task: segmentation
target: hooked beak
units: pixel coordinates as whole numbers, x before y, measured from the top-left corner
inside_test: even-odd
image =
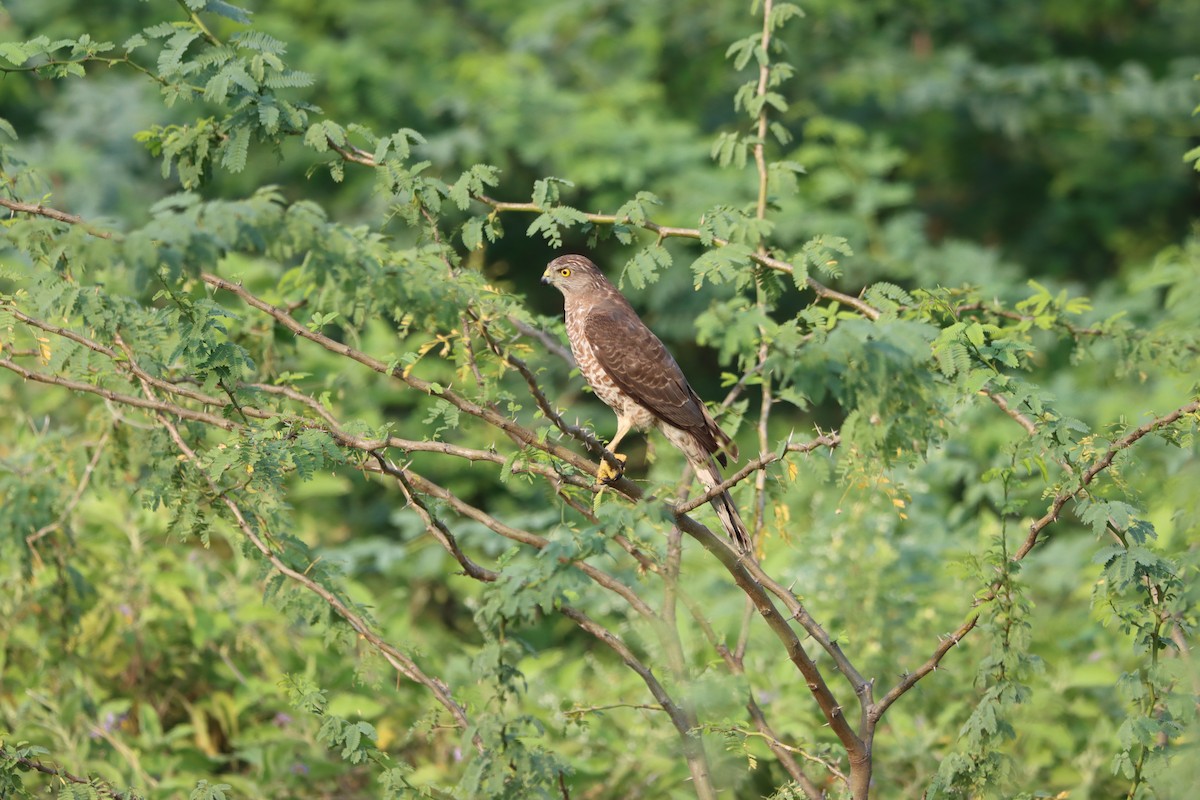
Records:
[[[550,284],[551,280],[548,272],[544,272],[541,278],[541,283],[546,284]]]

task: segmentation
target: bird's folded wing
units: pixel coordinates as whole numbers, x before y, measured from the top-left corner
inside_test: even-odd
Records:
[[[691,389],[677,363],[659,339],[641,321],[631,309],[619,308],[593,312],[586,317],[584,334],[599,363],[619,389],[663,421],[682,429],[708,431],[698,397]]]

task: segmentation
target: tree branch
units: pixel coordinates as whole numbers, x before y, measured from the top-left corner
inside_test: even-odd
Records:
[[[27,768],[59,779],[66,782],[90,786],[100,795],[118,800],[131,800],[142,796],[134,794],[131,789],[123,792],[115,790],[109,783],[100,778],[86,778],[75,775],[62,768],[50,766],[38,759],[23,757],[9,752],[4,746],[0,746],[0,756],[6,756],[13,759],[17,763]]]
[[[779,739],[769,725],[761,708],[755,699],[752,688],[747,697],[746,707],[751,720],[781,764],[810,800],[822,800],[823,794],[803,771],[790,752],[796,749],[785,744]],[[719,638],[695,601],[681,592],[680,596],[706,639],[725,663],[730,672],[735,675],[745,675],[744,664]],[[678,527],[672,530],[678,535]]]
[[[700,800],[715,800],[716,796],[712,783],[702,741],[692,728],[683,709],[674,702],[650,669],[638,659],[619,637],[589,618],[586,614],[568,605],[560,605],[558,611],[616,652],[625,664],[641,678],[664,711],[668,714],[680,737],[692,776],[695,790]]]
[[[1002,394],[985,388],[980,390],[979,394],[987,397],[999,408],[1019,425],[1031,436],[1036,435],[1037,429],[1032,420],[1024,414],[1017,410],[1011,407],[1006,398]]]
[[[111,434],[111,430],[106,430],[97,443],[92,456],[85,467],[84,472],[72,495],[54,521],[45,525],[25,538],[26,543],[34,554],[38,553],[34,545],[38,541],[50,533],[61,528],[67,518],[78,504],[87,488],[93,473],[103,453]]]
[[[953,633],[943,639],[932,655],[916,670],[903,676],[902,680],[886,693],[868,712],[869,724],[872,729],[892,704],[924,677],[937,669],[945,655],[962,641],[965,636],[975,627],[979,619],[978,614],[974,614]]]
[[[803,770],[793,757],[793,753],[818,763],[845,784],[849,785],[846,776],[834,766],[780,740],[766,720],[761,708],[752,695],[747,700],[746,707],[756,730],[787,772],[810,800],[821,800],[826,796]]]
[[[404,477],[416,491],[443,501],[461,515],[479,522],[505,538],[542,550],[550,544],[549,540],[528,531],[510,526],[481,510],[467,503],[448,490],[408,469],[403,471]],[[585,561],[574,561],[559,557],[559,562],[577,569],[599,585],[625,599],[636,612],[652,620],[658,619],[656,613],[629,587]],[[394,474],[390,471],[385,470],[386,474]]]
[[[864,744],[847,722],[842,709],[829,689],[822,675],[785,619],[778,611],[756,578],[765,574],[753,559],[737,555],[724,541],[707,528],[686,515],[677,515],[676,520],[682,530],[697,541],[718,559],[730,573],[739,587],[753,602],[770,629],[783,645],[790,661],[797,667],[832,730],[848,752],[853,765],[870,756]]]
[[[798,452],[807,453],[823,447],[834,449],[840,445],[840,435],[835,432],[828,434],[822,434],[812,441],[801,444],[788,444],[782,453],[769,453],[749,462],[728,478],[697,497],[673,507],[676,513],[687,513],[706,504],[713,498],[739,483],[751,474],[779,461],[788,453]]]
[[[1074,489],[1057,493],[1048,512],[1031,524],[1029,533],[1024,543],[1010,558],[1015,562],[1021,561],[1031,552],[1043,530],[1058,519],[1059,513],[1066,503],[1094,480],[1096,476],[1109,467],[1117,454],[1128,448],[1147,435],[1177,421],[1186,415],[1200,413],[1200,400],[1195,400],[1161,417],[1156,418],[1114,441],[1107,451],[1084,471]],[[978,613],[970,617],[952,634],[943,640],[930,657],[915,671],[905,675],[868,713],[870,729],[874,726],[892,704],[924,677],[937,668],[942,660],[978,623]],[[977,607],[996,599],[1000,585],[997,581],[990,586],[988,592],[974,602]],[[1006,405],[996,404],[1007,411]]]
[[[266,313],[294,334],[313,342],[332,352],[351,359],[381,374],[388,375],[427,395],[446,400],[461,411],[483,420],[505,432],[524,444],[537,448],[569,464],[584,473],[595,475],[599,469],[567,448],[544,441],[535,433],[493,410],[476,404],[448,388],[438,386],[416,377],[400,367],[392,367],[352,347],[310,330],[283,310],[260,299],[239,284],[228,281],[210,273],[203,273],[202,280],[215,288],[231,292],[248,305]]]
[[[372,453],[382,471],[394,477],[407,501],[422,519],[428,531],[461,565],[468,576],[483,582],[493,582],[499,578],[499,573],[479,566],[462,552],[455,537],[443,523],[436,518],[420,498],[405,476],[404,471],[396,467],[378,453]]]
[[[573,356],[568,348],[563,346],[555,337],[546,332],[531,326],[516,317],[510,316],[508,320],[518,332],[527,337],[538,340],[547,350],[560,358],[572,368],[576,366]]]
[[[238,528],[275,569],[322,599],[365,640],[371,644],[397,671],[412,681],[428,688],[434,696],[451,714],[462,729],[469,729],[471,724],[462,705],[453,698],[448,687],[439,679],[426,675],[413,660],[374,632],[367,623],[331,591],[305,574],[290,567],[281,560],[259,535],[243,514],[230,492],[221,490],[200,464],[200,459],[183,438],[178,429],[163,412],[157,412],[157,417],[182,455],[209,487],[215,499],[225,505]],[[472,739],[478,751],[483,752],[482,739],[476,733]],[[143,390],[150,400],[155,401],[149,383],[143,383]]]
[[[87,224],[81,217],[48,207],[40,203],[33,204],[16,201],[0,197],[0,205],[14,212],[41,216],[71,225],[80,227],[92,236],[105,239],[113,239],[113,233],[96,229]]]
[[[75,392],[93,394],[121,404],[167,414],[183,419],[200,422],[229,431],[239,427],[237,423],[203,412],[196,411],[161,401],[144,399],[136,396],[124,394],[93,385],[42,373],[26,369],[8,359],[0,359],[0,367],[7,369],[29,380],[47,384],[60,386]]]
[[[1188,414],[1196,414],[1200,409],[1200,400],[1195,400],[1161,417],[1156,418],[1130,432],[1113,443],[1102,457],[1098,459],[1081,474],[1077,486],[1069,491],[1059,492],[1054,498],[1047,513],[1031,524],[1029,533],[1025,541],[1013,556],[1012,561],[1021,561],[1036,544],[1041,531],[1057,519],[1062,507],[1081,490],[1090,484],[1095,477],[1111,465],[1116,455],[1134,444],[1148,434],[1173,423]]]
[[[512,354],[500,346],[491,335],[487,325],[483,320],[473,315],[482,335],[492,352],[510,366],[517,370],[525,381],[530,393],[542,414],[564,433],[582,442],[593,452],[609,461],[610,465],[619,471],[624,467],[590,431],[578,426],[568,424],[551,405],[538,384],[535,377],[524,360]]]

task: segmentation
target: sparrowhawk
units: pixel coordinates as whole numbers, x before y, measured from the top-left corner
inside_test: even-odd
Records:
[[[570,346],[581,373],[596,395],[616,412],[618,420],[617,432],[607,447],[623,464],[626,456],[616,455],[615,447],[630,430],[657,427],[673,445],[680,450],[707,490],[719,484],[722,479],[716,462],[726,465],[726,452],[736,462],[737,447],[719,427],[658,337],[644,324],[626,299],[589,259],[579,255],[564,255],[549,262],[541,281],[555,286],[564,296],[566,330]],[[714,496],[710,501],[728,534],[741,552],[749,552],[749,535],[727,490]],[[602,460],[599,479],[609,481],[618,475]]]

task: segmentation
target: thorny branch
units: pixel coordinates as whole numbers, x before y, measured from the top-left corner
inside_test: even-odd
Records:
[[[781,460],[789,453],[809,453],[821,448],[835,449],[840,443],[840,436],[836,433],[821,435],[806,443],[790,443],[780,452],[766,454],[748,462],[730,477],[693,499],[673,506],[673,511],[677,513],[687,513],[708,503],[711,499],[739,483],[754,473],[760,473],[767,466]]]
[[[465,574],[479,581],[492,582],[499,578],[499,573],[480,566],[473,561],[461,550],[455,537],[445,524],[436,518],[413,487],[404,470],[396,467],[379,453],[375,451],[372,455],[376,461],[380,470],[395,477],[408,504],[413,507],[434,539],[462,565]]]

